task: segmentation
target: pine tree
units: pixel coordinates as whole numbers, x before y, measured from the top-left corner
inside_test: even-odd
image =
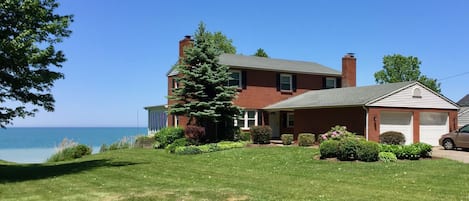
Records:
[[[264,49],[260,48],[258,48],[256,52],[253,56],[262,57],[269,58],[268,54],[266,53]]]
[[[219,57],[222,51],[217,48],[214,41],[210,36],[203,23],[200,23],[198,29],[195,34],[195,39],[193,47],[184,49],[185,57],[175,66],[181,76],[176,79],[182,86],[173,90],[173,96],[168,97],[177,102],[170,107],[169,114],[184,115],[188,117],[190,125],[196,125],[205,127],[208,138],[213,141],[224,139],[232,139],[234,126],[234,117],[240,114],[240,109],[231,103],[236,96],[236,87],[227,86],[230,76],[229,67],[219,63]]]

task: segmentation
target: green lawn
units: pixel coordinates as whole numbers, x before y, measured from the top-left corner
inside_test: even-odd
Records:
[[[160,150],[149,150],[137,149],[112,151],[87,157],[76,161],[60,163],[49,163],[34,165],[23,165],[0,162],[0,201],[11,200],[413,200],[469,200],[469,165],[444,159],[412,161],[402,161],[395,163],[336,162],[312,159],[319,153],[317,149],[297,147],[263,147],[261,148],[243,148],[198,155],[173,155]]]

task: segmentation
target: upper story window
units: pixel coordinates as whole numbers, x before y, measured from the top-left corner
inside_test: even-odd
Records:
[[[288,74],[280,74],[280,90],[283,91],[292,91],[292,75]]]
[[[333,77],[326,77],[325,83],[325,87],[326,89],[337,88],[337,78]]]
[[[242,75],[241,71],[237,70],[231,70],[230,79],[228,82],[228,86],[237,86],[239,88],[243,87],[242,86]]]

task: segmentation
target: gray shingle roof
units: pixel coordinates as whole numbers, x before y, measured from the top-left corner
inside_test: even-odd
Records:
[[[353,106],[359,106],[367,104],[369,102],[393,92],[414,84],[417,82],[400,82],[396,83],[369,86],[341,88],[320,90],[311,91],[265,107],[266,110],[287,109],[314,108],[324,107]]]
[[[238,67],[244,69],[251,69],[272,71],[281,72],[290,72],[301,73],[316,74],[331,75],[340,76],[341,72],[314,62],[298,61],[279,59],[268,58],[253,56],[249,56],[230,54],[222,54],[219,59],[221,64],[227,65],[231,67]]]
[[[222,54],[219,58],[221,64],[227,65],[231,67],[243,69],[263,70],[267,71],[284,72],[300,73],[313,74],[330,75],[335,76],[340,76],[341,72],[314,62],[298,61],[279,59],[268,58],[252,56],[248,56],[232,54]],[[178,74],[177,70],[172,69],[168,72],[168,76],[172,76]]]
[[[456,103],[459,105],[460,106],[469,106],[469,94],[468,94]]]

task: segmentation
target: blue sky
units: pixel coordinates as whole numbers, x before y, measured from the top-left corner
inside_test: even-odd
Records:
[[[165,104],[167,91],[166,72],[178,59],[178,42],[184,35],[193,34],[201,20],[206,24],[209,31],[221,31],[232,40],[239,54],[251,55],[259,48],[263,48],[271,57],[294,60],[313,61],[341,71],[341,58],[345,53],[354,52],[357,58],[357,86],[375,84],[373,74],[382,68],[382,56],[392,54],[418,57],[422,61],[421,72],[432,78],[452,78],[441,80],[442,94],[456,102],[468,93],[469,65],[469,1],[462,0],[444,1],[408,1],[404,0],[382,1],[332,1],[328,0],[310,1],[251,1],[247,0],[227,1],[167,1],[142,0],[138,1],[92,0],[60,0],[61,5],[57,12],[64,14],[73,14],[75,22],[70,26],[74,33],[59,46],[65,53],[68,60],[60,71],[65,74],[66,79],[57,81],[52,91],[56,100],[54,113],[40,112],[33,118],[14,120],[14,126],[146,126],[147,116],[143,106]]]

